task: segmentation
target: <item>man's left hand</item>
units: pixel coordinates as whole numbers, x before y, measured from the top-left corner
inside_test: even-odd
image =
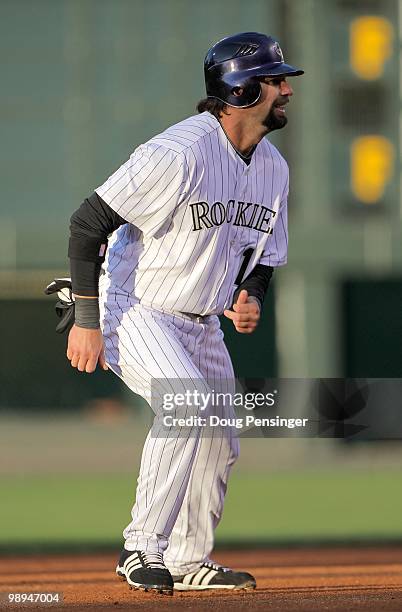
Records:
[[[251,296],[249,298],[247,290],[242,290],[239,295],[237,301],[233,306],[233,311],[229,310],[224,310],[224,315],[233,321],[234,326],[239,333],[251,334],[256,328],[260,318],[260,307],[257,300]]]

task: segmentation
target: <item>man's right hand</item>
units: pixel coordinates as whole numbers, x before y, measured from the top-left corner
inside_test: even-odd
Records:
[[[98,363],[103,370],[108,370],[105,360],[104,349],[104,344],[101,329],[88,329],[74,325],[70,331],[68,339],[67,356],[71,363],[71,366],[76,368],[80,371],[90,373],[94,372]]]

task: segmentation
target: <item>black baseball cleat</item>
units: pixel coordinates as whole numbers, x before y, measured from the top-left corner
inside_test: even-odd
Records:
[[[170,573],[164,564],[162,553],[154,553],[143,551],[130,551],[123,549],[116,569],[116,573],[122,580],[126,580],[128,584],[131,588],[155,592],[167,595],[173,595],[173,580]]]
[[[181,576],[173,576],[174,585],[174,589],[183,591],[196,590],[216,589],[251,590],[256,588],[256,583],[255,579],[251,574],[244,572],[237,572],[232,570],[212,561],[208,560],[201,565],[201,567],[194,572]]]

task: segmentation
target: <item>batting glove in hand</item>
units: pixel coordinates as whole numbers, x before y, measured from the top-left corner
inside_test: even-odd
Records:
[[[56,328],[56,333],[63,333],[70,330],[74,323],[75,317],[75,308],[74,297],[72,291],[72,284],[70,278],[56,278],[45,288],[45,294],[50,295],[57,293],[58,301],[55,306],[56,313],[60,320]]]

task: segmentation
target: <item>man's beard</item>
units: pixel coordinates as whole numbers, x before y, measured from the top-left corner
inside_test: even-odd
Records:
[[[269,131],[269,132],[283,128],[287,123],[288,120],[285,114],[280,116],[275,113],[275,108],[276,107],[272,106],[270,111],[262,123]]]

